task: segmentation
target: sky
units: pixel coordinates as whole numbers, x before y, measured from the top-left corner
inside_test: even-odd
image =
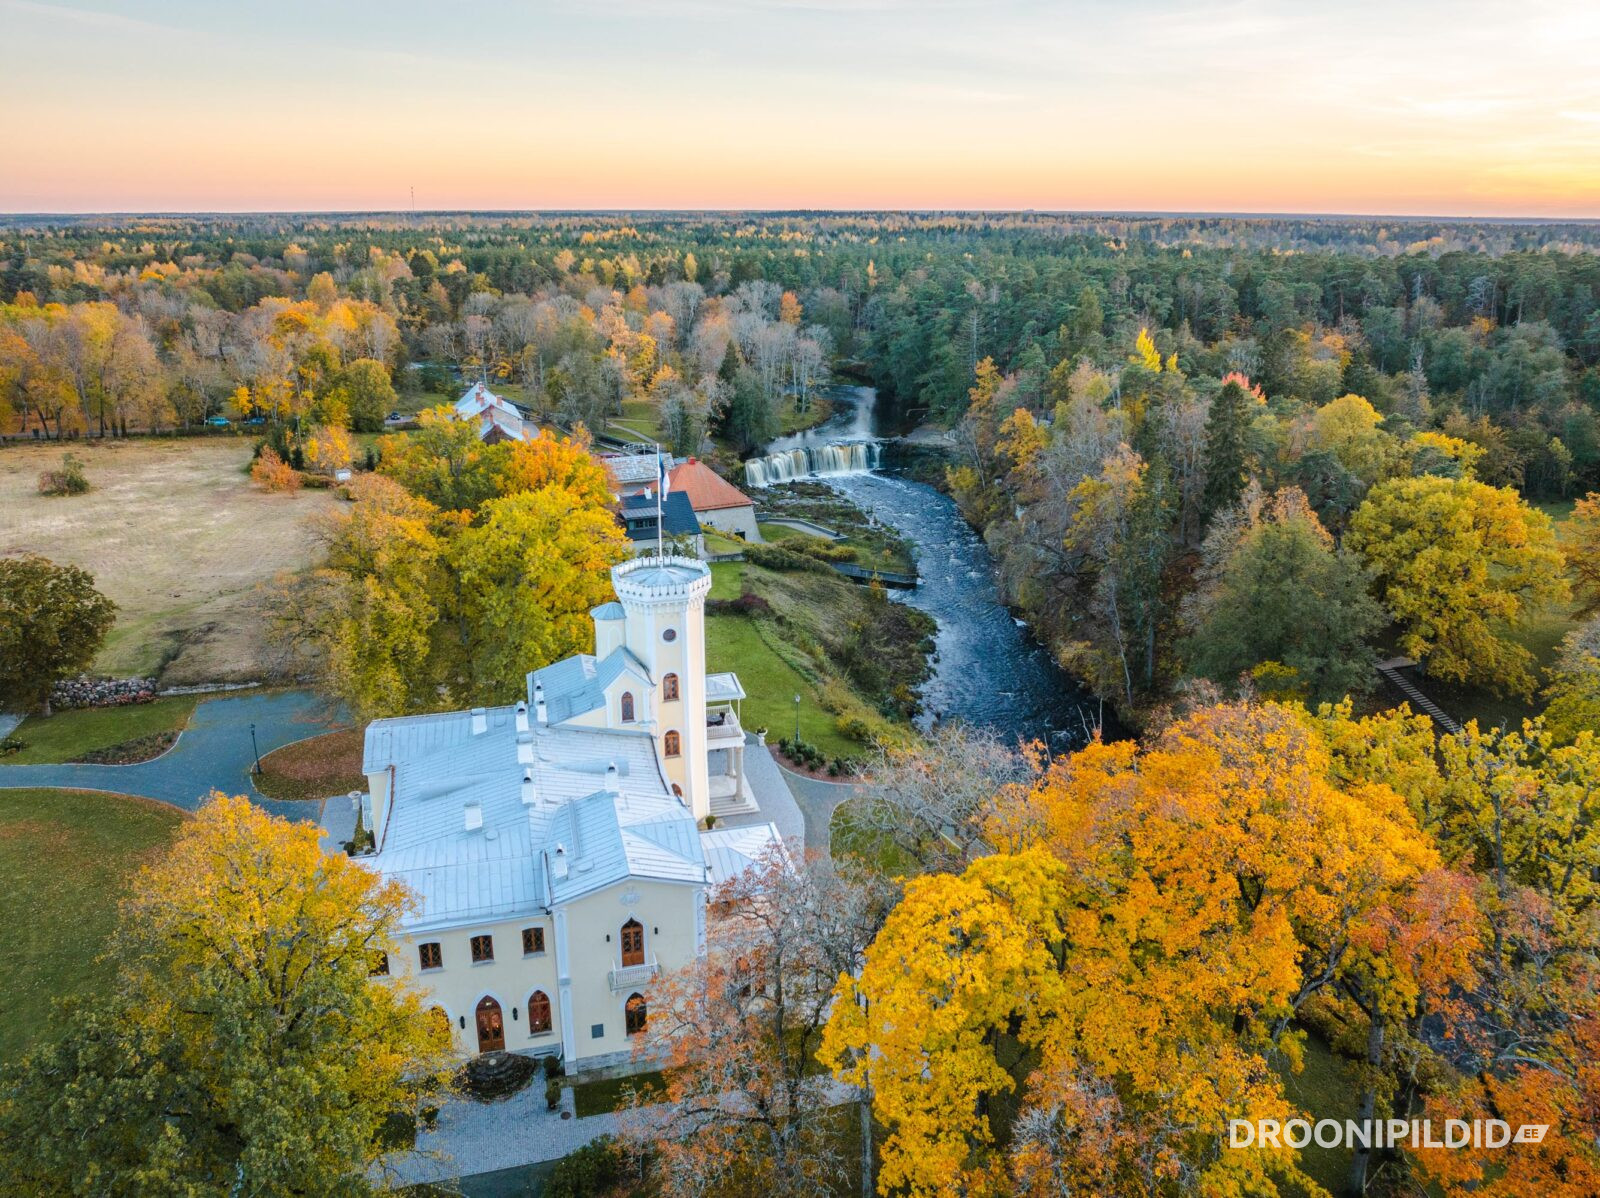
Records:
[[[621,208],[865,208],[1378,213],[1600,218],[1600,0],[1236,0],[526,0],[73,0],[0,0],[0,212],[404,210],[419,210]]]

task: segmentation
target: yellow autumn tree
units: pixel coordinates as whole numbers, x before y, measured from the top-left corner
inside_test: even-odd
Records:
[[[1291,1150],[1217,1151],[1231,1118],[1287,1118],[1292,1109],[1266,1054],[1298,1058],[1297,1038],[1284,1030],[1297,1004],[1335,985],[1399,1016],[1414,1010],[1426,953],[1384,938],[1398,911],[1427,891],[1439,863],[1399,795],[1373,784],[1334,785],[1332,756],[1301,711],[1266,703],[1205,709],[1176,725],[1149,748],[1096,744],[1056,762],[1023,803],[1000,807],[987,830],[997,852],[962,873],[916,879],[870,950],[859,977],[842,979],[822,1056],[848,1081],[871,1077],[878,1117],[888,1128],[879,1188],[921,1195],[1051,1192],[1064,1176],[1086,1192],[1165,1193],[1180,1175],[1199,1191],[1269,1195],[1281,1179],[1320,1192],[1299,1170]]]
[[[68,1023],[70,1034],[39,1049],[11,1077],[0,1103],[0,1189],[17,1194],[369,1194],[380,1188],[371,1172],[385,1151],[390,1120],[413,1117],[440,1092],[449,1045],[417,995],[402,981],[371,977],[386,955],[399,951],[396,928],[412,901],[404,888],[343,855],[323,853],[315,824],[268,816],[245,798],[213,794],[159,860],[140,871],[122,908],[107,958],[117,972]]]
[[[1411,657],[1426,661],[1431,673],[1451,681],[1487,685],[1503,693],[1531,695],[1534,684],[1531,653],[1506,635],[1550,604],[1568,596],[1561,555],[1548,517],[1524,503],[1511,488],[1495,488],[1474,480],[1425,476],[1393,479],[1374,487],[1353,517],[1345,541],[1376,574],[1379,597],[1402,628],[1401,647]]]

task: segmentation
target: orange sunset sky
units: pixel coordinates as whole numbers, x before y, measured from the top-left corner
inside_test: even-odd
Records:
[[[213,0],[0,1],[0,211],[404,209],[417,208],[1000,208],[1353,212],[1600,217],[1600,3],[1563,0],[1177,3],[1155,0],[1056,3],[869,0],[447,0],[224,2]]]

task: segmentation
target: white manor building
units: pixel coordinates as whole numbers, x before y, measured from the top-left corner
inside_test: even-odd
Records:
[[[417,981],[449,1022],[459,1052],[562,1053],[570,1068],[594,1068],[627,1061],[648,1017],[648,983],[705,951],[707,894],[716,884],[749,866],[779,835],[770,823],[704,830],[708,817],[747,816],[756,810],[743,774],[744,739],[737,712],[744,693],[735,674],[706,675],[703,612],[712,577],[705,564],[688,558],[650,556],[623,563],[611,571],[618,600],[594,609],[595,655],[578,655],[529,674],[527,699],[511,706],[375,721],[366,731],[364,820],[375,838],[374,852],[358,860],[415,892],[419,905],[403,927],[403,950],[386,971]]]

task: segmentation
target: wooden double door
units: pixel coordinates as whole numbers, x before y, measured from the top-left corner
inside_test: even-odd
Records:
[[[505,1033],[502,1010],[498,1002],[492,997],[485,996],[478,1004],[476,1010],[476,1026],[480,1053],[505,1050]]]

